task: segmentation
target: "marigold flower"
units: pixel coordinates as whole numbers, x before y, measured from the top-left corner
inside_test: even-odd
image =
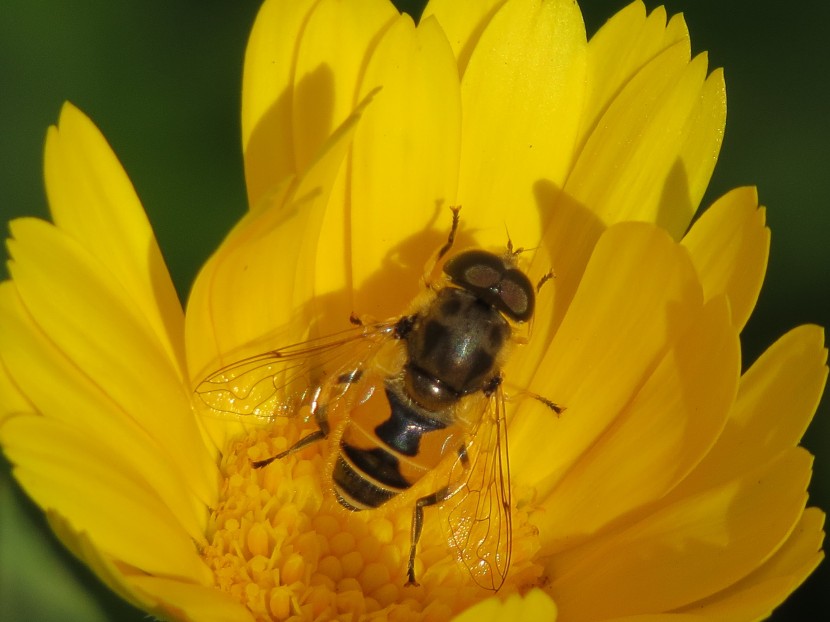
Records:
[[[242,120],[249,211],[202,269],[183,313],[147,219],[129,181],[103,137],[82,113],[67,103],[45,143],[45,178],[53,223],[26,218],[11,222],[9,280],[0,284],[0,441],[22,487],[46,513],[58,537],[114,591],[156,617],[185,620],[324,619],[373,614],[390,619],[526,619],[578,621],[686,618],[752,621],[768,614],[808,576],[822,558],[823,512],[806,507],[812,457],[798,444],[823,392],[827,371],[822,328],[804,325],[785,334],[741,375],[739,335],[756,302],[766,267],[770,235],[754,188],[738,188],[719,199],[690,227],[720,150],[725,118],[723,74],[692,53],[684,20],[633,2],[587,41],[579,8],[570,0],[433,0],[417,26],[384,0],[266,1],[260,11],[246,52]],[[320,442],[258,470],[250,462],[284,451],[312,428],[293,417],[266,427],[210,415],[194,396],[194,389],[211,371],[249,354],[344,329],[353,311],[380,318],[401,315],[422,287],[424,265],[445,240],[451,206],[463,205],[458,247],[504,248],[508,236],[526,248],[519,261],[535,280],[552,269],[556,275],[540,290],[531,333],[502,370],[509,387],[553,399],[568,409],[557,419],[541,401],[517,398],[508,403],[513,544],[510,573],[496,595],[474,584],[449,547],[440,519],[428,509],[415,565],[420,586],[405,586],[413,499],[372,512],[348,513],[329,494],[328,445]]]

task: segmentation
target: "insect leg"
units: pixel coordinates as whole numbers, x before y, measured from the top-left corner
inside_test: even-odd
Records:
[[[314,443],[327,438],[330,432],[330,426],[327,415],[327,404],[318,402],[320,393],[316,393],[312,403],[311,408],[319,429],[300,439],[293,445],[286,450],[274,456],[261,460],[252,462],[253,468],[262,468],[274,461],[281,459]],[[335,386],[348,386],[358,381],[364,373],[360,368],[341,374],[337,378]],[[331,399],[331,394],[327,397]]]
[[[529,393],[529,396],[534,399],[546,406],[558,416],[565,410],[565,407],[545,397],[535,393]]]
[[[284,451],[271,457],[265,459],[251,462],[254,468],[261,468],[266,466],[272,462],[283,458],[300,450],[318,441],[323,440],[327,437],[330,431],[330,426],[328,422],[326,413],[327,409],[325,405],[322,405],[315,410],[315,419],[319,429],[298,440],[296,443]]]
[[[445,487],[438,491],[417,500],[414,508],[411,532],[411,544],[408,562],[407,572],[408,578],[406,585],[418,586],[420,584],[416,580],[414,567],[417,544],[421,535],[423,524],[423,508],[429,506],[437,504],[447,498],[449,490]]]
[[[514,392],[512,390],[506,397],[507,401],[513,402],[520,399],[531,398],[544,405],[558,417],[560,415],[566,410],[566,406],[556,402],[540,394],[523,389],[519,389]]]
[[[536,288],[537,294],[541,290],[542,286],[548,281],[555,278],[555,274],[552,269],[545,273],[538,282]]]
[[[416,579],[414,567],[416,550],[421,534],[423,526],[423,508],[440,503],[449,497],[452,493],[449,487],[444,487],[434,493],[420,498],[416,502],[413,513],[411,532],[411,543],[407,569],[408,579],[406,585],[417,586],[419,585]],[[459,455],[461,462],[465,468],[469,466],[469,458],[467,452],[466,446],[462,445],[459,449]]]
[[[428,289],[439,278],[438,265],[441,260],[453,246],[458,228],[460,219],[459,213],[461,208],[460,206],[450,206],[452,213],[452,222],[450,232],[446,242],[430,260],[425,269],[425,282]]]
[[[450,208],[452,212],[452,220],[451,229],[446,242],[439,251],[437,255],[437,260],[440,260],[451,248],[453,246],[459,223],[460,218],[459,214],[461,207],[459,206],[451,206]]]

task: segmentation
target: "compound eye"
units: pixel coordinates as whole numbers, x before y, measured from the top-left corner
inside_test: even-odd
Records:
[[[502,260],[494,254],[480,250],[471,250],[460,253],[445,263],[444,272],[458,285],[466,288],[487,290],[497,286],[505,270]]]
[[[501,310],[512,319],[518,321],[526,321],[531,318],[534,310],[535,298],[533,286],[528,277],[519,270],[512,269],[503,275],[499,290],[499,297],[501,301]]]
[[[535,304],[534,288],[527,276],[521,270],[505,265],[505,260],[497,255],[483,250],[471,250],[463,252],[446,262],[444,270],[453,283],[478,297],[482,301],[492,306],[512,320],[519,322],[528,321],[532,316]]]
[[[497,285],[501,277],[501,273],[497,270],[490,266],[482,264],[473,264],[464,273],[464,278],[466,283],[475,287],[489,289]]]

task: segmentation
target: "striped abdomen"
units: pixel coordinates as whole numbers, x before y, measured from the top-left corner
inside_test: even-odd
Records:
[[[446,447],[453,423],[442,419],[442,413],[430,413],[414,405],[404,395],[399,385],[387,383],[366,402],[354,409],[341,437],[333,473],[334,489],[339,502],[350,510],[365,510],[379,507],[397,495],[407,490],[438,464],[446,451],[454,449]]]

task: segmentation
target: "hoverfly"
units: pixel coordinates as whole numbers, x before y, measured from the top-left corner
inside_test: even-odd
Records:
[[[416,585],[415,558],[424,518],[424,507],[454,502],[445,514],[451,546],[479,586],[496,591],[502,586],[508,572],[512,545],[511,496],[504,393],[500,368],[516,325],[529,321],[533,315],[536,291],[526,274],[516,267],[516,255],[511,246],[503,256],[479,249],[460,252],[445,262],[441,279],[427,285],[427,290],[406,315],[384,322],[365,324],[353,317],[354,329],[266,352],[232,364],[213,373],[198,385],[196,393],[213,411],[271,419],[302,414],[315,421],[318,429],[275,456],[252,463],[258,469],[316,442],[330,438],[334,456],[330,485],[339,504],[351,511],[374,510],[405,492],[445,461],[453,462],[445,481],[429,494],[414,500],[407,585]],[[453,225],[446,244],[437,252],[436,265],[452,247],[458,224],[458,208],[453,208]],[[543,398],[538,398],[558,413],[561,408]]]

